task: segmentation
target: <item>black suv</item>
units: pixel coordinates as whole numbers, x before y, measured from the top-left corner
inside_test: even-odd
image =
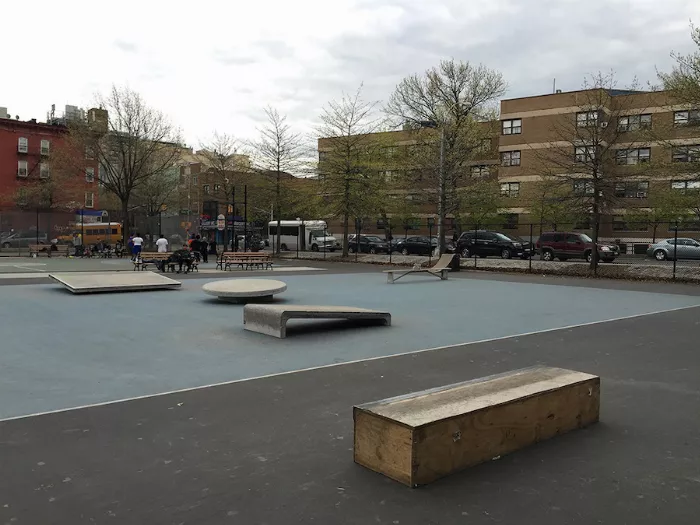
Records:
[[[509,259],[513,257],[517,257],[525,259],[531,257],[531,250],[530,243],[526,243],[521,239],[498,232],[480,230],[478,231],[467,231],[461,234],[457,242],[456,251],[461,254],[461,258],[467,258],[475,256],[483,257],[494,256],[499,256],[504,259]]]

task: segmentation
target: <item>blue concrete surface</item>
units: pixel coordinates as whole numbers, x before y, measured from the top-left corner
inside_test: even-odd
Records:
[[[390,286],[382,273],[284,276],[288,288],[279,301],[300,304],[329,304],[385,309],[392,313],[392,327],[359,327],[337,331],[301,331],[281,340],[242,330],[242,306],[218,302],[201,293],[201,286],[209,280],[185,280],[180,291],[170,291],[74,296],[57,285],[11,286],[0,289],[0,312],[3,327],[0,345],[0,419],[27,414],[163,392],[214,383],[435,347],[509,336],[684,307],[700,305],[700,297],[561,286],[464,279],[441,281],[425,277],[408,277]],[[611,340],[610,351],[614,353],[615,343]]]

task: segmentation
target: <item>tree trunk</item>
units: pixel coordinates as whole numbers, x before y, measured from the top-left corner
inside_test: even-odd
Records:
[[[655,244],[656,242],[656,235],[658,226],[659,225],[655,224],[653,226],[653,235],[652,244]]]
[[[590,268],[595,275],[597,273],[598,257],[598,242],[600,226],[600,214],[598,202],[594,201],[593,208],[593,241],[592,256],[590,266]]]
[[[349,224],[349,214],[347,211],[343,216],[343,237],[344,235],[342,256],[347,258],[348,254],[348,246]]]
[[[123,244],[125,248],[128,244],[128,240],[130,233],[130,222],[128,212],[128,200],[121,200],[123,227],[122,236],[123,234]]]
[[[281,230],[281,209],[280,204],[281,190],[280,181],[281,173],[280,175],[279,163],[278,165],[276,185],[275,210],[275,213],[277,220],[275,253],[278,255],[280,254]]]

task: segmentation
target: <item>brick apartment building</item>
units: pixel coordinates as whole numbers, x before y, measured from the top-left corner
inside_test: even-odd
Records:
[[[84,152],[71,152],[66,140],[68,129],[63,123],[50,124],[38,122],[34,119],[27,121],[11,119],[5,108],[0,108],[0,214],[0,231],[34,229],[37,221],[29,215],[29,207],[34,214],[39,206],[43,214],[51,213],[56,219],[50,223],[51,229],[58,231],[74,218],[75,210],[82,208],[88,210],[97,209],[99,205],[97,185],[98,166],[97,161],[85,158]],[[68,155],[77,156],[81,161],[65,162]],[[85,167],[78,170],[68,166],[81,165]]]
[[[523,236],[530,235],[530,224],[538,224],[534,236],[538,236],[541,217],[535,212],[538,191],[542,184],[554,176],[566,180],[572,195],[585,198],[591,190],[590,176],[578,161],[593,148],[576,132],[595,127],[596,140],[609,157],[610,184],[604,190],[610,194],[606,202],[611,203],[602,210],[600,235],[604,239],[646,243],[652,235],[649,227],[624,220],[637,209],[648,210],[656,192],[700,190],[700,174],[696,170],[700,162],[700,113],[697,109],[673,105],[666,92],[604,91],[596,108],[591,107],[593,90],[542,95],[503,100],[500,104],[500,122],[483,123],[494,131],[491,148],[486,148],[465,167],[465,185],[475,178],[496,178],[500,192],[499,216],[488,226]],[[376,142],[392,142],[391,148],[403,148],[415,143],[414,131],[396,131],[376,134]],[[426,218],[435,217],[436,207],[421,205],[414,213],[423,225],[418,231],[426,233]],[[590,221],[585,219],[568,225],[541,224],[545,230],[558,226],[590,232]],[[377,176],[391,175],[399,180],[402,174],[391,173],[394,163],[389,159],[378,171]],[[330,138],[322,138],[318,140],[319,163],[330,149]],[[700,220],[686,220],[681,227],[685,232],[700,231]],[[402,190],[408,200],[426,190],[415,185]],[[378,232],[382,222],[374,217],[364,225],[365,231]],[[670,221],[658,226],[656,238],[670,235]],[[461,227],[447,219],[446,228],[448,235]],[[554,152],[566,158],[566,162],[554,162]]]

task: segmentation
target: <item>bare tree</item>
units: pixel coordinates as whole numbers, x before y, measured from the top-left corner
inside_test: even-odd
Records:
[[[215,133],[209,142],[202,145],[202,149],[199,153],[204,162],[209,179],[219,190],[213,193],[219,201],[233,203],[237,179],[240,175],[248,169],[247,156],[240,153],[241,145],[237,139],[231,135]],[[228,242],[228,224],[226,224],[224,232],[224,247]],[[235,243],[235,231],[231,234],[232,244],[232,250]],[[235,216],[235,208],[231,211]]]
[[[691,27],[691,37],[698,48],[695,52],[687,55],[683,55],[676,53],[672,53],[672,57],[675,59],[676,63],[671,73],[660,73],[659,76],[663,84],[665,90],[669,91],[677,103],[682,103],[692,105],[696,110],[700,104],[700,27]]]
[[[700,170],[700,149],[697,145],[683,146],[663,137],[697,137],[697,127],[700,123],[700,28],[691,26],[691,37],[698,48],[695,52],[684,56],[673,52],[671,56],[677,61],[670,74],[659,73],[659,77],[669,98],[668,105],[673,106],[679,105],[684,106],[686,110],[673,114],[681,118],[671,124],[675,129],[665,130],[654,133],[656,140],[663,142],[668,149],[672,151],[673,162],[665,170],[676,175],[681,180],[692,181],[692,189],[690,183],[686,181],[687,188],[680,190],[688,208],[696,215],[696,220],[700,220],[700,190],[697,183],[697,175]],[[678,107],[668,109],[672,111]]]
[[[571,188],[570,205],[577,209],[586,209],[590,214],[594,246],[598,243],[602,215],[611,213],[615,204],[620,200],[616,195],[616,185],[621,182],[634,180],[644,169],[644,164],[650,161],[651,152],[642,121],[623,120],[631,116],[643,114],[645,108],[640,106],[640,92],[633,87],[618,90],[614,74],[599,73],[585,80],[581,90],[572,94],[571,106],[576,108],[575,112],[560,115],[552,119],[551,130],[553,139],[542,147],[531,148],[537,163],[535,168],[545,180]],[[590,255],[591,270],[596,271],[598,260],[598,250],[594,249]]]
[[[179,134],[162,112],[148,106],[138,93],[128,88],[119,88],[114,86],[108,96],[100,98],[100,107],[108,113],[104,115],[92,113],[96,118],[74,124],[71,134],[73,140],[77,140],[80,151],[85,151],[87,156],[94,156],[100,165],[100,183],[103,188],[117,197],[120,203],[124,222],[123,231],[125,243],[130,232],[129,217],[129,205],[138,187],[152,177],[156,177],[174,166],[180,155]]]
[[[265,127],[259,129],[260,136],[257,141],[251,143],[254,153],[254,165],[265,176],[271,176],[273,210],[277,221],[277,233],[273,248],[276,254],[280,252],[281,222],[283,211],[283,203],[287,204],[291,200],[284,197],[294,190],[290,185],[285,183],[289,176],[294,176],[306,168],[305,159],[308,155],[308,148],[305,147],[302,135],[293,131],[286,120],[286,116],[280,114],[275,108],[269,107],[264,109],[267,120]]]
[[[353,95],[343,95],[341,99],[327,103],[320,116],[321,123],[317,130],[319,137],[319,162],[318,169],[322,189],[331,215],[341,217],[343,226],[343,256],[348,256],[348,241],[350,217],[362,218],[366,213],[375,211],[381,198],[381,187],[384,180],[376,175],[378,152],[381,148],[381,141],[372,135],[381,129],[383,121],[374,114],[378,103],[364,101],[361,96],[362,87]]]
[[[468,62],[444,60],[439,65],[428,70],[424,74],[408,76],[400,82],[385,109],[386,113],[398,124],[417,130],[417,145],[410,161],[421,178],[429,180],[433,190],[424,194],[427,200],[436,206],[440,254],[444,251],[444,234],[445,218],[449,213],[458,214],[461,203],[459,191],[460,183],[469,169],[469,162],[477,157],[483,150],[484,142],[491,138],[491,130],[482,124],[494,118],[496,101],[505,93],[506,85],[501,74],[482,65],[474,66]],[[435,128],[431,133],[423,128]]]

